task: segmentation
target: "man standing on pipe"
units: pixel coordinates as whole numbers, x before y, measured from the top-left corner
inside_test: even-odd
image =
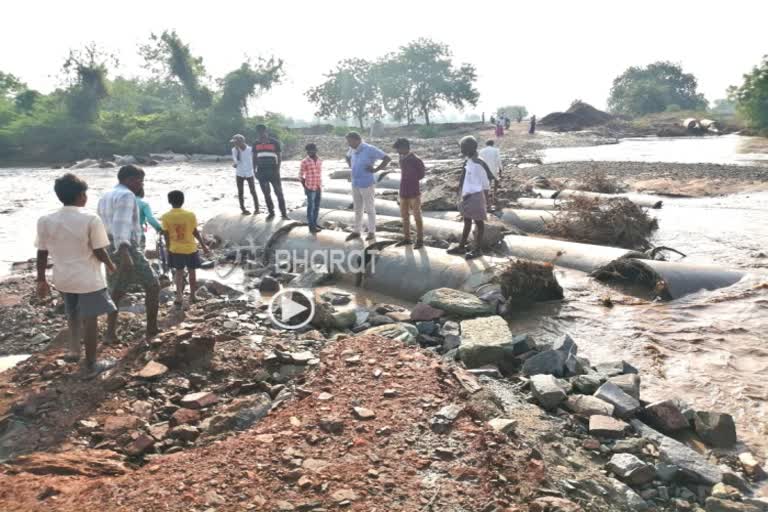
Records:
[[[487,207],[487,195],[490,185],[491,172],[486,163],[478,157],[478,144],[476,139],[470,135],[460,140],[461,153],[466,158],[459,184],[459,193],[460,201],[459,208],[463,218],[464,226],[461,240],[459,245],[448,250],[449,254],[459,255],[464,254],[467,259],[473,259],[482,256],[482,247]],[[475,225],[475,245],[474,249],[467,251],[467,244],[473,221]]]
[[[398,138],[393,146],[400,156],[400,166],[402,175],[399,193],[399,197],[404,238],[398,245],[412,245],[410,234],[410,213],[413,212],[417,233],[416,243],[414,249],[419,249],[423,247],[423,223],[420,198],[420,190],[419,181],[425,177],[425,167],[423,161],[410,150],[410,142],[404,138]]]
[[[373,240],[375,236],[376,222],[375,199],[375,173],[385,168],[390,163],[391,159],[388,155],[378,148],[362,141],[361,135],[356,132],[349,132],[346,137],[350,150],[346,158],[347,162],[351,169],[353,202],[355,214],[355,224],[353,233],[349,235],[348,240],[361,238],[363,210],[367,210],[368,218],[368,231],[367,240]],[[378,167],[374,165],[378,160],[382,160]]]
[[[233,165],[236,171],[236,182],[240,207],[242,215],[248,215],[251,213],[245,208],[244,197],[244,184],[247,181],[254,205],[254,215],[257,215],[259,210],[259,203],[255,187],[254,176],[253,153],[252,148],[246,144],[244,135],[239,134],[235,134],[230,141],[233,145],[232,151]]]
[[[256,126],[257,138],[252,147],[253,153],[253,163],[255,172],[265,199],[268,212],[267,220],[273,219],[275,215],[270,189],[270,185],[275,193],[280,211],[283,219],[288,219],[287,212],[282,189],[280,173],[281,161],[281,146],[278,140],[269,136],[266,125],[260,124]]]

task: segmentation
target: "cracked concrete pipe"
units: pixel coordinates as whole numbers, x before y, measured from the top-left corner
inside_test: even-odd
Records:
[[[346,195],[351,199],[352,189],[351,182],[342,180],[328,180],[322,190],[324,194],[327,193]],[[386,196],[388,195],[397,196],[398,191],[393,189],[381,189],[377,188],[375,191],[376,195]]]
[[[542,198],[519,198],[515,201],[518,207],[523,209],[542,210],[568,210],[568,201],[556,199]]]
[[[735,284],[743,278],[745,274],[738,271],[724,269],[716,266],[688,263],[684,261],[674,262],[627,258],[614,261],[594,271],[591,275],[601,281],[611,284],[626,285],[633,289],[639,285],[645,290],[650,298],[659,298],[663,300],[673,300],[703,290],[714,290],[727,287]]]
[[[383,171],[377,175],[377,180],[376,187],[383,189],[390,189],[399,190],[401,181],[401,173],[393,171]]]
[[[423,220],[424,232],[426,236],[436,240],[446,240],[450,242],[459,242],[463,229],[463,223],[424,216]],[[341,223],[348,225],[354,225],[354,211],[340,210],[320,209],[318,223],[329,222]],[[402,218],[377,214],[377,230],[381,231],[402,233]],[[492,247],[501,241],[506,233],[504,227],[498,224],[488,223],[485,232],[484,238],[486,247]],[[289,212],[289,218],[301,222],[306,222],[306,208],[299,208]],[[415,238],[415,226],[412,221],[411,234]],[[447,212],[457,216],[459,212]]]

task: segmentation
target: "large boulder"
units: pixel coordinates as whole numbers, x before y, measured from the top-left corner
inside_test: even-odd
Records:
[[[642,419],[651,426],[664,433],[673,433],[690,427],[689,422],[680,410],[677,404],[674,400],[664,400],[647,405],[642,413]]]
[[[714,412],[697,411],[694,416],[694,423],[697,434],[707,443],[712,446],[720,448],[728,448],[733,446],[737,440],[736,429],[733,417],[727,414]]]
[[[656,473],[653,465],[646,463],[634,455],[627,453],[618,453],[613,456],[607,465],[607,469],[616,475],[622,481],[632,486],[641,486],[654,480]]]
[[[473,294],[449,288],[441,288],[427,292],[421,297],[420,302],[441,310],[450,315],[466,318],[470,318],[485,315],[489,315],[493,313],[493,308]]]
[[[541,375],[534,375],[531,379],[531,386],[533,397],[544,409],[553,410],[566,399],[567,394],[552,375]]]
[[[478,368],[490,364],[495,365],[503,370],[511,370],[516,355],[515,348],[515,341],[506,321],[501,316],[490,316],[461,321],[461,343],[458,349],[458,355],[467,368]]]
[[[610,416],[598,415],[592,415],[589,420],[589,430],[590,434],[600,437],[615,439],[623,438],[629,425],[626,423]]]
[[[616,385],[629,395],[638,400],[640,399],[640,386],[641,380],[638,374],[630,373],[609,378],[608,381]]]
[[[631,425],[638,434],[652,442],[658,447],[662,460],[676,466],[690,479],[703,483],[711,485],[717,484],[723,480],[723,473],[719,468],[709,463],[706,457],[698,453],[680,442],[666,436],[637,420],[632,420]]]
[[[573,395],[568,397],[565,404],[565,408],[579,416],[588,417],[595,415],[612,416],[614,411],[613,405],[593,396],[587,395]]]
[[[542,374],[553,375],[557,377],[563,377],[565,374],[565,357],[562,351],[548,350],[537,354],[525,360],[522,369],[522,373],[526,376],[530,376]]]

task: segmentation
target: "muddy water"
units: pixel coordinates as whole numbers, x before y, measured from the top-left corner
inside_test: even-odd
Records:
[[[626,161],[684,163],[701,163],[743,165],[768,165],[768,139],[755,137],[745,137],[737,135],[669,138],[631,138],[623,139],[617,144],[577,147],[560,147],[541,150],[543,163],[551,163],[581,161],[609,161],[613,162]]]
[[[646,399],[680,396],[700,407],[735,413],[741,437],[765,457],[768,453],[768,290],[758,285],[768,282],[768,257],[759,255],[768,248],[768,193],[703,199],[670,199],[662,210],[654,211],[662,224],[655,243],[674,247],[688,255],[689,260],[745,269],[750,275],[732,288],[692,295],[671,303],[642,303],[625,297],[576,272],[560,272],[559,278],[567,290],[567,300],[562,304],[542,306],[531,312],[521,313],[511,323],[513,330],[547,338],[568,331],[576,337],[585,356],[597,361],[623,357],[643,369],[643,392]],[[0,169],[0,183],[5,193],[0,199],[0,276],[8,270],[11,262],[34,256],[33,244],[36,218],[58,206],[51,184],[63,171],[44,169]],[[220,212],[237,209],[233,173],[227,164],[181,164],[147,168],[146,194],[156,213],[167,210],[165,194],[174,187],[186,191],[188,207],[196,212],[201,222]],[[572,149],[567,151],[602,151],[591,158],[606,160],[609,152],[627,149],[621,160],[694,161],[717,159],[718,150],[730,164],[741,159],[735,144],[745,139],[721,138],[676,139],[667,146],[665,141],[646,140],[647,146],[630,140],[617,145]],[[114,184],[115,170],[79,170],[91,185],[89,208],[95,210],[99,196]],[[304,198],[298,183],[284,182],[289,206],[298,206]],[[702,143],[731,144],[730,150],[719,149],[690,156],[691,146]],[[297,174],[298,162],[285,162],[283,174],[288,178]],[[325,162],[327,173],[345,167],[341,161]],[[614,300],[614,308],[601,307],[599,299],[607,294]],[[765,149],[753,141],[750,151],[758,155]]]

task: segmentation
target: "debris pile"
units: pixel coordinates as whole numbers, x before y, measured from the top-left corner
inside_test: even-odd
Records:
[[[570,202],[567,211],[557,212],[552,220],[545,225],[545,234],[557,238],[578,242],[634,249],[646,250],[650,248],[650,238],[654,231],[658,229],[658,221],[628,199],[619,197],[606,202],[586,197],[573,197]]]
[[[582,130],[586,128],[605,124],[613,119],[613,116],[605,112],[601,111],[582,101],[575,101],[567,111],[550,113],[539,121],[540,125],[550,130],[559,132],[576,131]]]

